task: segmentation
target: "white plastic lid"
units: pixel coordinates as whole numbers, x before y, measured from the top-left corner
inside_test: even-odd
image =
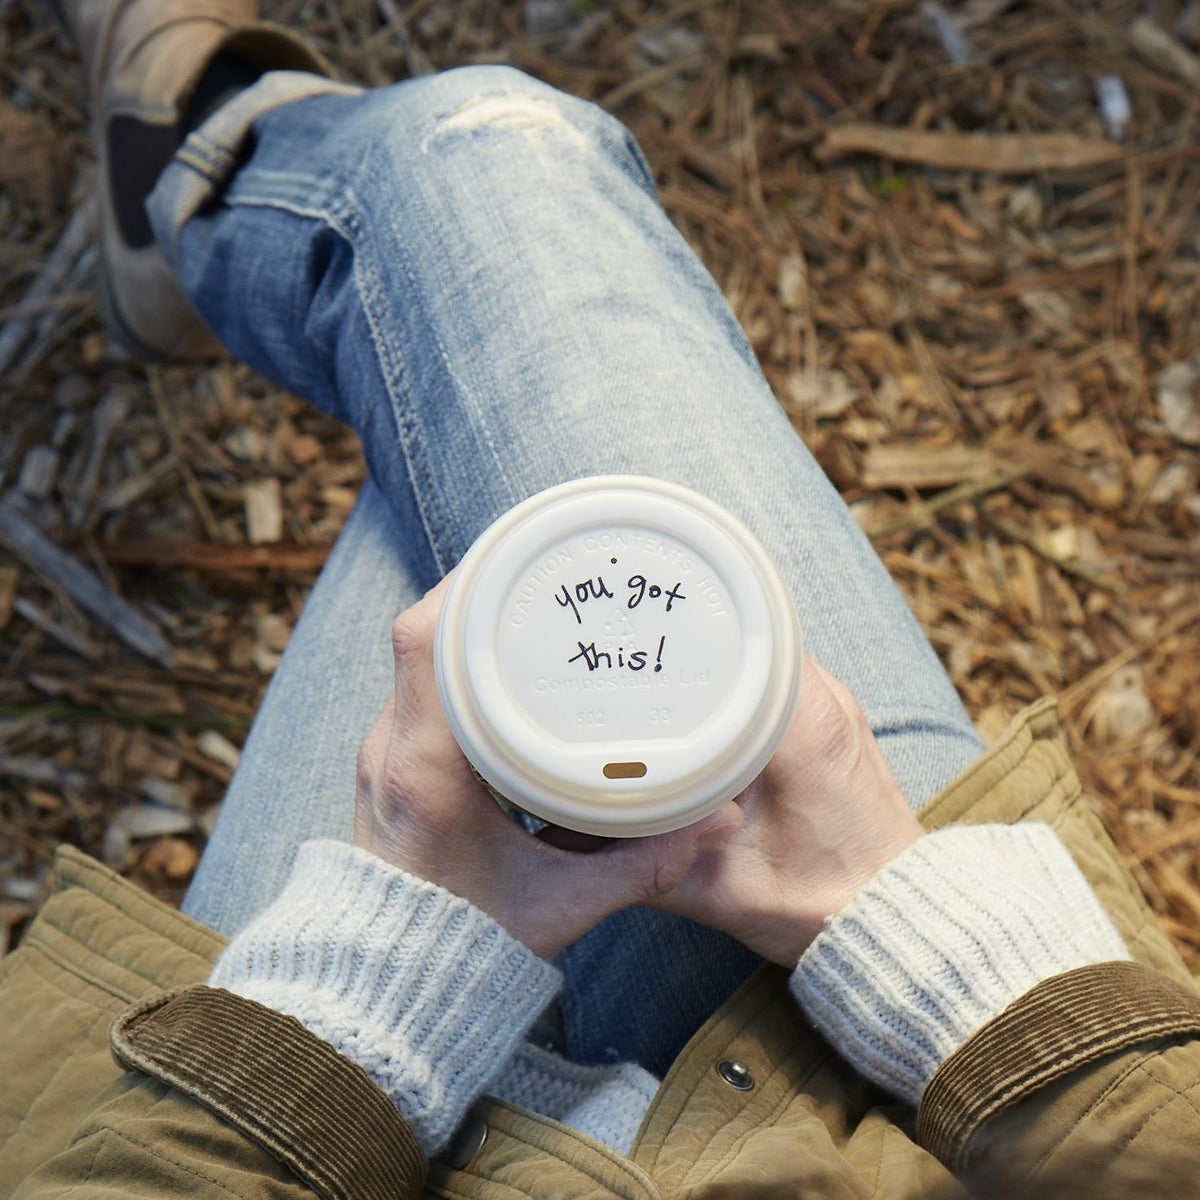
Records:
[[[439,696],[455,738],[478,772],[496,791],[522,809],[558,826],[589,833],[619,837],[648,835],[682,827],[714,811],[752,782],[774,753],[792,715],[800,683],[802,653],[799,626],[791,596],[764,548],[740,522],[713,501],[678,485],[636,476],[601,476],[566,483],[529,498],[491,525],[465,555],[444,601],[434,648]]]

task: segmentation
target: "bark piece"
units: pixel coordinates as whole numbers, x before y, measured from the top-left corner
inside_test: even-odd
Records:
[[[11,493],[0,500],[0,541],[18,558],[36,572],[56,585],[127,644],[151,660],[165,666],[171,665],[171,651],[158,627],[132,604],[111,592],[97,574],[68,555],[41,533],[23,511],[19,500]]]
[[[959,134],[900,129],[864,122],[854,122],[831,127],[816,152],[821,161],[847,154],[861,153],[948,170],[980,171],[1003,175],[1025,175],[1109,164],[1122,160],[1123,150],[1107,140],[1087,139],[1065,134]]]

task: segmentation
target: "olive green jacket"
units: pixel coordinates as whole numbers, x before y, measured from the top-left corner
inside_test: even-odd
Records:
[[[692,1039],[666,1076],[627,1159],[542,1116],[488,1099],[479,1104],[443,1162],[427,1163],[402,1118],[363,1072],[291,1019],[202,983],[224,942],[217,934],[168,909],[73,849],[60,850],[54,893],[16,951],[0,963],[0,1197],[98,1199],[102,1197],[307,1197],[598,1200],[920,1197],[962,1194],[962,1186],[1021,1195],[1200,1195],[1200,1172],[1179,1168],[1200,1140],[1200,995],[1089,808],[1063,746],[1053,705],[1045,702],[1027,711],[990,753],[935,800],[922,815],[928,825],[1035,820],[1053,825],[1110,912],[1137,962],[1085,967],[1043,983],[986,1026],[941,1067],[915,1114],[866,1083],[803,1023],[780,970],[764,967]],[[1148,1184],[1146,1174],[1161,1167],[1175,1178],[1169,1188]]]

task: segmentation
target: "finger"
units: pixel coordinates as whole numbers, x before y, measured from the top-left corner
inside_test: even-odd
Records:
[[[393,718],[393,701],[390,697],[381,714],[373,723],[360,747],[356,762],[357,791],[360,796],[370,795],[383,773]]]
[[[436,698],[436,683],[433,664],[433,647],[436,628],[443,600],[454,574],[453,569],[418,601],[400,614],[393,623],[391,632],[395,671],[395,688],[398,699],[397,710],[410,719],[421,712],[430,698]]]
[[[741,808],[732,801],[702,821],[684,829],[653,837],[613,840],[591,853],[559,852],[546,866],[553,879],[550,885],[572,911],[594,924],[605,916],[631,905],[652,903],[680,884],[702,853],[734,834],[744,821]]]

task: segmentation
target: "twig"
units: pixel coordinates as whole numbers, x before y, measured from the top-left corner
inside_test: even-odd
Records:
[[[866,530],[868,538],[879,539],[901,531],[921,527],[938,512],[946,508],[985,497],[1030,474],[1030,468],[1026,466],[1009,468],[983,479],[965,481],[947,489],[928,499],[911,505],[898,517]]]
[[[69,502],[69,519],[73,528],[80,528],[93,497],[111,436],[127,420],[131,404],[130,397],[122,391],[113,391],[104,395],[97,406],[92,421],[92,435],[84,465],[73,483],[71,498]]]
[[[1141,15],[1134,20],[1130,29],[1130,41],[1134,49],[1148,62],[1155,67],[1174,75],[1189,85],[1200,85],[1200,60],[1177,39],[1157,25],[1149,16]]]
[[[865,153],[946,170],[981,171],[1004,175],[1024,175],[1111,164],[1123,160],[1124,150],[1104,139],[1086,139],[1064,134],[960,134],[910,130],[857,122],[831,127],[815,152],[819,162],[850,153]]]
[[[33,720],[112,720],[122,724],[141,725],[153,729],[196,729],[221,728],[235,732],[248,730],[251,719],[227,714],[183,714],[161,713],[57,702],[48,703],[0,705],[0,719]]]
[[[0,501],[0,542],[32,569],[55,584],[135,650],[163,666],[170,665],[172,653],[157,626],[129,603],[111,592],[94,572],[76,561],[43,535],[23,513],[20,499],[11,492]]]
[[[1024,546],[1044,561],[1054,566],[1064,574],[1080,579],[1095,587],[1117,594],[1127,591],[1125,584],[1107,578],[1099,572],[1085,566],[1072,558],[1061,558],[1049,552],[1029,533],[999,517],[981,504],[976,507],[982,520],[997,533],[1009,540]]]
[[[60,291],[81,257],[92,247],[96,219],[95,200],[90,198],[74,213],[38,275],[26,290],[19,302],[21,307],[34,306]],[[15,362],[26,343],[38,330],[46,314],[39,312],[35,315],[29,314],[10,319],[0,332],[0,376],[4,376]]]
[[[220,527],[204,494],[183,453],[181,441],[175,421],[163,393],[160,373],[156,367],[147,371],[147,378],[160,420],[192,501],[210,539],[215,542],[224,541]]]
[[[96,660],[100,658],[100,651],[92,642],[68,629],[52,619],[38,606],[26,598],[18,597],[14,601],[14,611],[23,618],[68,649],[89,660]]]
[[[20,393],[36,369],[47,355],[59,345],[63,343],[93,317],[91,307],[85,307],[69,315],[65,320],[56,319],[40,321],[35,331],[34,339],[16,367],[5,376],[1,376],[5,389],[15,395]],[[90,250],[84,254],[89,263],[94,259],[94,252]]]
[[[679,75],[708,65],[710,56],[708,52],[687,55],[644,72],[620,85],[601,96],[597,102],[599,106],[609,111],[615,110],[632,97],[672,79]]]
[[[221,545],[204,542],[155,540],[100,543],[98,548],[106,561],[114,564],[176,566],[215,571],[246,569],[282,569],[304,571],[317,571],[324,565],[332,549],[332,545],[306,545],[284,542],[250,545]]]
[[[1111,657],[1084,677],[1061,692],[1058,697],[1060,710],[1065,718],[1090,693],[1123,667],[1148,651],[1160,646],[1165,639],[1200,619],[1200,603],[1178,612],[1158,626],[1150,637],[1126,647]]]
[[[58,313],[62,310],[83,306],[91,300],[91,293],[87,291],[70,291],[28,302],[23,300],[0,310],[0,321],[5,322],[21,318],[41,317],[49,312]]]
[[[0,775],[23,780],[32,783],[75,788],[81,790],[87,788],[91,780],[85,772],[65,769],[50,761],[26,756],[0,755]]]
[[[426,55],[412,40],[407,31],[407,27],[410,17],[401,14],[393,0],[377,0],[377,8],[387,25],[387,29],[395,43],[405,56],[406,66],[411,77],[417,77],[434,73],[436,68]]]

